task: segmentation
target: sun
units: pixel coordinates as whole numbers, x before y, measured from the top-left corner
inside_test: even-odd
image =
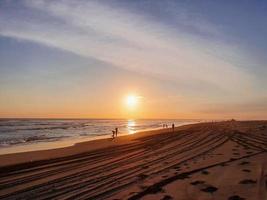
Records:
[[[135,108],[137,106],[139,101],[139,97],[135,95],[128,95],[125,100],[126,106],[131,109]]]

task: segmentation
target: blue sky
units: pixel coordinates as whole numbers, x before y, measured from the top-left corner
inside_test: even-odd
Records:
[[[145,100],[143,110],[138,117],[169,118],[252,118],[258,119],[267,117],[267,70],[266,66],[267,38],[267,1],[169,1],[143,0],[130,1],[106,0],[99,1],[69,0],[50,1],[40,0],[1,0],[0,8],[0,115],[10,117],[72,116],[93,117],[123,117],[127,116],[116,105],[125,93],[133,91],[143,96]],[[102,112],[97,110],[105,104]],[[102,100],[109,98],[109,103]]]

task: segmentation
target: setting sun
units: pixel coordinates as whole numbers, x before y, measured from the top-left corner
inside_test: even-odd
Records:
[[[125,100],[125,102],[128,108],[133,109],[134,108],[138,105],[139,101],[139,98],[141,97],[134,95],[128,95]]]

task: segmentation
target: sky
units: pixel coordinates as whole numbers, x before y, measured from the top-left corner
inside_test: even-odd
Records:
[[[0,117],[53,118],[157,118],[232,119],[267,119],[267,36],[267,2],[263,0],[239,0],[235,1],[203,0],[188,1],[160,0],[89,0],[0,0]],[[128,109],[124,101],[127,95],[135,95],[138,99],[138,106],[134,109]]]

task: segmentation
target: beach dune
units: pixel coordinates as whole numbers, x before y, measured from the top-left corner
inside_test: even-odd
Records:
[[[70,147],[40,151],[4,155],[0,155],[0,199],[131,199],[162,199],[166,200],[170,199],[189,200],[223,199],[236,200],[240,199],[263,200],[267,199],[267,121],[233,121],[202,123],[177,127],[174,132],[170,129],[142,132],[131,135],[119,137],[114,140],[108,139],[80,143]]]

